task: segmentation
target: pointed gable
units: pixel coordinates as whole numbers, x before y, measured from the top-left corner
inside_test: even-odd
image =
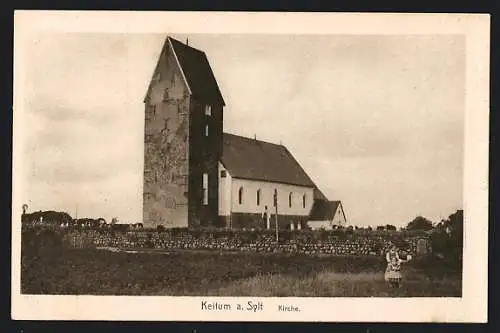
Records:
[[[143,102],[147,102],[151,97],[152,90],[153,86],[153,84],[156,80],[155,78],[159,75],[160,67],[160,65],[162,61],[166,61],[166,57],[168,53],[168,49],[170,48],[168,40],[168,36],[165,40],[160,53],[159,54],[155,67],[151,76],[145,96]]]
[[[206,55],[203,51],[191,47],[171,37],[167,37],[151,80],[146,95],[145,100],[147,100],[151,90],[151,86],[155,75],[157,72],[161,59],[167,48],[170,48],[173,52],[181,72],[186,85],[192,97],[202,102],[225,106],[225,102],[214,75]]]

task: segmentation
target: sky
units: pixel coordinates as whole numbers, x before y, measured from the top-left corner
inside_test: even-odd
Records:
[[[193,34],[171,36],[206,52],[225,100],[224,131],[283,144],[289,149],[321,190],[330,200],[341,200],[350,225],[373,226],[389,224],[403,226],[420,214],[436,223],[462,207],[465,75],[465,38],[457,35],[270,35]],[[23,170],[22,197],[31,210],[61,210],[79,217],[118,217],[121,222],[137,222],[142,220],[142,190],[144,111],[143,99],[166,34],[56,33],[40,33],[25,40],[21,61],[24,66],[23,89]]]

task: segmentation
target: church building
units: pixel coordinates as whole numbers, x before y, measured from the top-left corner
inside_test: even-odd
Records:
[[[143,222],[145,227],[163,226],[169,228],[175,227],[274,228],[276,221],[276,210],[279,228],[306,228],[319,192],[322,200],[327,200],[290,152],[284,145],[266,142],[223,132],[223,123],[225,102],[205,53],[173,38],[167,37],[160,54],[144,99],[145,113],[143,204]]]
[[[224,133],[223,138],[223,152],[219,167],[219,213],[225,225],[231,228],[268,228],[270,224],[274,225],[275,221],[269,221],[262,219],[262,214],[269,215],[276,215],[276,207],[278,215],[278,224],[282,229],[288,226],[300,228],[306,225],[312,206],[315,186],[313,182],[285,146]]]

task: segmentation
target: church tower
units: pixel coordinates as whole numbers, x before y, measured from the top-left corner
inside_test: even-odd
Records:
[[[160,225],[167,227],[202,227],[217,226],[218,216],[218,162],[221,158],[222,150],[223,110],[225,103],[205,53],[168,36],[161,52],[144,100],[145,110],[144,163],[143,192],[143,222],[145,226],[153,227]]]

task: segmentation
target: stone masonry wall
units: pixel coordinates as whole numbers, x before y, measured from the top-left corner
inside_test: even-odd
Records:
[[[73,247],[108,247],[126,249],[189,249],[235,251],[245,251],[267,253],[300,253],[310,255],[342,255],[365,256],[379,256],[384,254],[390,247],[393,242],[398,245],[402,253],[418,256],[432,251],[429,239],[426,235],[403,236],[395,234],[382,235],[374,233],[373,235],[339,234],[320,232],[300,231],[279,233],[280,240],[277,246],[274,233],[261,231],[257,232],[226,232],[184,231],[180,232],[170,231],[159,232],[155,231],[140,231],[118,232],[103,230],[67,230],[62,232],[65,242]],[[424,241],[427,248],[425,252],[417,251],[418,243]]]
[[[168,227],[187,226],[188,212],[188,142],[190,96],[174,57],[167,43],[162,51],[145,103],[144,189],[143,196],[143,225],[153,227],[160,224]]]

